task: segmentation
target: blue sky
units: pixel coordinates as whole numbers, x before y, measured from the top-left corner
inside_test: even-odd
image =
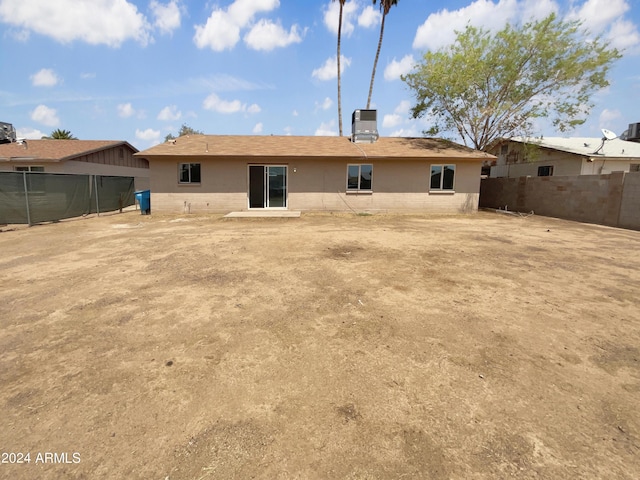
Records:
[[[175,134],[183,123],[209,134],[338,135],[336,65],[337,2],[246,0],[198,2],[177,0],[0,0],[1,61],[0,76],[0,120],[14,124],[21,138],[39,138],[58,128],[69,130],[78,138],[125,140],[142,150],[162,141],[169,132]],[[640,0],[503,0],[449,1],[400,0],[388,15],[371,105],[378,110],[378,127],[382,136],[418,136],[429,126],[428,119],[411,120],[409,110],[413,103],[411,92],[399,78],[429,49],[437,49],[452,42],[455,30],[461,30],[469,22],[494,30],[513,23],[544,17],[552,11],[567,19],[581,19],[590,32],[602,35],[624,53],[610,74],[611,86],[597,94],[587,123],[571,133],[576,136],[601,136],[601,127],[621,134],[630,123],[640,122]],[[352,0],[345,5],[342,46],[342,80],[343,134],[350,134],[352,111],[365,106],[380,24],[379,9],[369,0]],[[548,125],[540,123],[536,134],[559,135]]]

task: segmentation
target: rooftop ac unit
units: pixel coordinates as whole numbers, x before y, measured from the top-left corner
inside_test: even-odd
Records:
[[[352,140],[354,143],[365,142],[374,143],[379,137],[377,126],[377,110],[355,110],[352,116]]]
[[[633,124],[629,124],[629,127],[627,132],[627,136],[626,140],[630,141],[634,141],[636,142],[640,141],[640,123],[631,123]]]
[[[10,143],[16,141],[16,133],[15,129],[11,123],[0,122],[0,143]]]

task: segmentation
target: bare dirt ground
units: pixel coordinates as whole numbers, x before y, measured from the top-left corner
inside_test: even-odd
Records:
[[[303,215],[300,219],[223,219],[217,216],[144,216],[131,212],[0,232],[0,410],[2,414],[0,479],[170,479],[640,479],[640,233],[540,217],[523,218],[483,212],[472,216]],[[30,454],[30,463],[15,464],[19,457],[8,453]]]

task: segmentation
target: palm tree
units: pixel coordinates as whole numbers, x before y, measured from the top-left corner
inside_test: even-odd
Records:
[[[76,140],[77,138],[73,136],[71,132],[67,130],[56,129],[50,134],[49,138],[57,140]]]
[[[343,12],[343,7],[347,0],[339,0],[339,20],[337,42],[337,84],[338,90],[337,101],[338,105],[339,127],[339,135],[343,136],[342,114],[341,95],[341,32]]]
[[[368,97],[367,104],[366,108],[369,110],[370,106],[373,88],[377,65],[381,48],[384,32],[385,21],[386,17],[390,10],[393,5],[397,5],[398,0],[380,0],[380,9],[382,13],[382,17],[380,31],[379,40],[376,54],[373,66]],[[374,6],[378,1],[373,0]]]

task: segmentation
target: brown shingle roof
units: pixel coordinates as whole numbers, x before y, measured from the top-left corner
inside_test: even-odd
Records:
[[[0,144],[0,161],[7,161],[25,159],[35,160],[49,162],[58,162],[70,160],[74,158],[92,153],[98,151],[122,145],[126,146],[135,152],[139,151],[127,142],[123,141],[101,140],[44,140],[25,140],[23,144],[15,143]]]
[[[135,155],[151,160],[155,157],[178,156],[245,157],[263,157],[350,158],[399,158],[414,159],[437,158],[451,158],[467,160],[483,160],[496,158],[491,155],[465,147],[443,139],[423,138],[402,138],[390,137],[380,138],[376,143],[352,143],[349,137],[289,136],[244,136],[222,135],[190,135],[177,138],[175,143],[166,142],[138,153]]]

